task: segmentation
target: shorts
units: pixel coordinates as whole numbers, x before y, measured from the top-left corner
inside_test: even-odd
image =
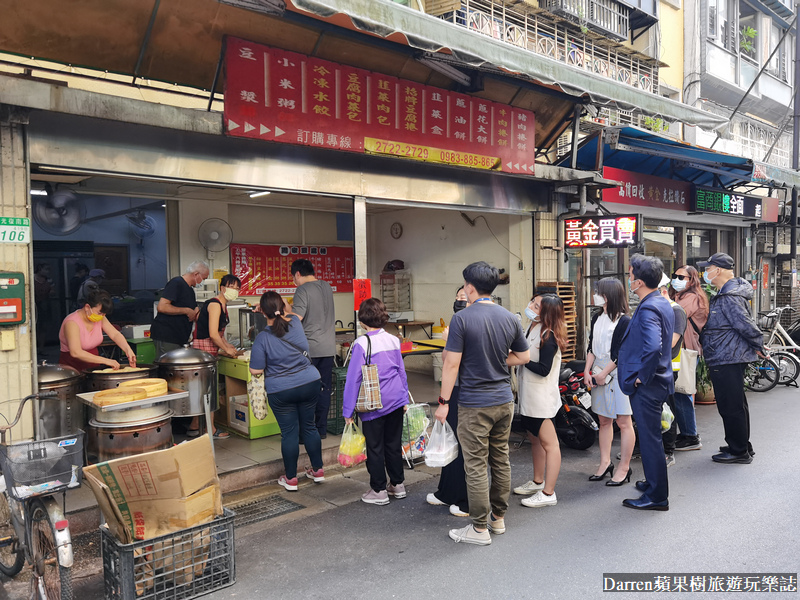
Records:
[[[536,437],[538,437],[541,426],[545,420],[550,420],[545,418],[540,418],[530,417],[522,415],[521,417],[521,423],[525,430],[529,432]]]

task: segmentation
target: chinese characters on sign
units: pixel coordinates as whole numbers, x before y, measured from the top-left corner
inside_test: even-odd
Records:
[[[691,184],[670,179],[652,176],[610,167],[603,167],[603,178],[619,181],[624,184],[617,188],[604,189],[602,193],[603,201],[607,202],[687,211],[691,209],[689,205],[692,188]]]
[[[8,243],[25,244],[29,243],[31,239],[30,226],[30,218],[0,217],[0,243]]]
[[[354,310],[358,311],[363,301],[372,297],[371,283],[371,279],[354,279],[353,282],[354,304]]]
[[[313,264],[316,277],[329,283],[336,293],[353,291],[354,252],[352,247],[286,245],[236,244],[230,245],[232,273],[241,279],[240,295],[245,296],[259,296],[265,292],[271,290],[283,295],[293,295],[296,289],[291,273],[291,263],[298,259],[307,259]]]
[[[635,215],[608,215],[606,216],[591,216],[579,217],[565,220],[565,242],[568,247],[604,247],[608,248],[625,247],[639,242],[638,217]]]
[[[416,160],[530,175],[534,173],[534,145],[535,117],[533,112],[276,48],[227,36],[225,55],[226,72],[224,118],[226,133],[230,135],[354,152],[387,155]]]
[[[696,187],[695,196],[695,210],[703,212],[708,212],[761,219],[763,214],[762,199],[760,198],[731,193],[725,190]]]

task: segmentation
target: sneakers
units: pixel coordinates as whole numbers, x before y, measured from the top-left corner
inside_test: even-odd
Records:
[[[531,480],[521,486],[514,488],[514,493],[518,495],[531,495],[543,489],[544,485],[544,482],[540,483],[536,483]]]
[[[383,490],[379,492],[370,489],[369,491],[362,495],[361,500],[366,503],[370,504],[381,505],[385,505],[389,504],[389,497],[387,491]]]
[[[427,503],[431,505],[438,506],[442,506],[446,505],[446,503],[441,501],[436,497],[434,493],[428,493],[426,499]]]
[[[283,474],[278,480],[278,484],[285,488],[288,491],[297,491],[298,487],[298,481],[297,477],[289,479]]]
[[[386,490],[388,495],[398,499],[406,498],[407,494],[403,483],[400,483],[396,485],[389,484]]]
[[[450,514],[457,517],[469,517],[469,513],[461,511],[461,510],[457,504],[452,504],[454,505],[450,505],[449,510]]]
[[[665,453],[666,466],[668,467],[673,466],[676,462],[675,458],[673,453],[667,453],[666,455]]]
[[[676,440],[675,449],[677,451],[687,451],[698,450],[702,448],[702,444],[700,440],[699,436],[688,436],[684,438],[679,438]]]
[[[527,507],[535,508],[536,507],[552,506],[557,504],[557,498],[555,492],[550,496],[545,495],[541,490],[530,497],[521,500],[521,504]]]
[[[641,458],[641,454],[639,449],[638,446],[634,448],[631,458],[636,459]],[[616,456],[616,457],[619,461],[621,458],[621,452],[618,452]]]
[[[505,523],[503,518],[496,519],[490,511],[488,522],[487,521],[488,530],[492,533],[498,535],[504,534],[506,531]]]
[[[480,545],[490,545],[492,542],[490,534],[488,530],[481,532],[476,531],[473,525],[469,524],[463,528],[457,529],[453,529],[449,531],[449,537],[457,543],[461,542],[466,543]]]
[[[315,471],[312,466],[305,469],[305,473],[306,477],[312,480],[317,483],[324,482],[325,480],[323,468],[321,468]]]

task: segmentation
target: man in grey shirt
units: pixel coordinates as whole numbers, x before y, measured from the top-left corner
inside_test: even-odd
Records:
[[[309,354],[312,363],[321,375],[322,389],[318,397],[315,414],[317,427],[323,440],[327,436],[327,419],[331,396],[331,377],[336,346],[335,335],[335,313],[332,287],[327,282],[317,279],[312,263],[306,259],[298,259],[291,264],[291,273],[297,290],[294,296],[292,312],[300,318],[309,344]]]

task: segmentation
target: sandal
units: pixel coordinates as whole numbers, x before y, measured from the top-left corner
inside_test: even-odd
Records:
[[[199,436],[200,434],[200,430],[198,429],[188,429],[186,432],[186,436],[189,438],[195,438]]]
[[[227,439],[230,437],[230,433],[226,431],[217,429],[212,436],[216,439]]]

